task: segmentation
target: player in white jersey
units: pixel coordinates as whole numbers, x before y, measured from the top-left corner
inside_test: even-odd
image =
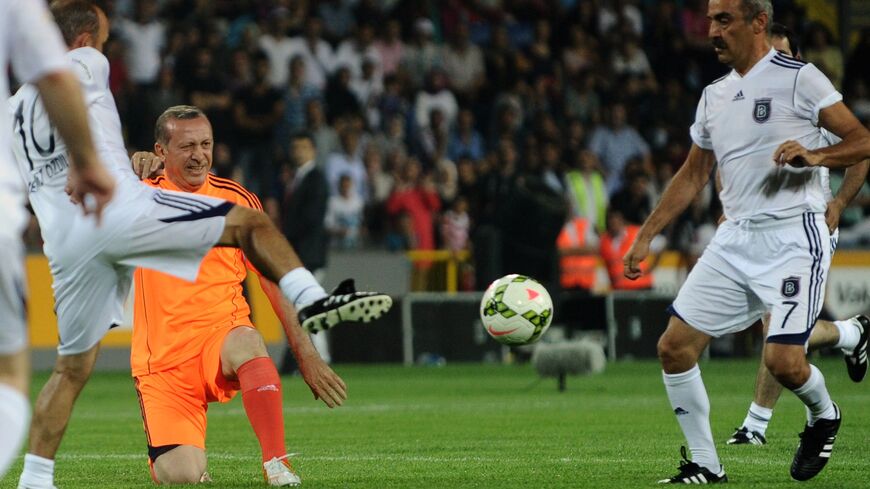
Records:
[[[820,174],[816,169],[782,166],[773,161],[785,140],[793,139],[812,149],[822,145],[818,124],[844,139],[822,151],[836,159],[862,160],[867,152],[861,139],[870,136],[841,101],[842,97],[817,68],[778,54],[770,45],[768,37],[773,11],[769,0],[710,0],[708,5],[709,35],[719,60],[732,67],[732,72],[704,88],[690,133],[694,143],[685,162],[642,227],[625,260],[625,275],[632,280],[640,275],[639,263],[648,255],[651,239],[686,208],[709,180],[712,169],[718,160],[723,186],[721,195],[726,219],[682,287],[672,306],[672,317],[658,344],[666,391],[693,457],[682,462],[678,474],[661,483],[714,483],[728,481],[716,451],[709,421],[709,401],[697,361],[712,338],[743,330],[769,311],[771,324],[764,349],[765,365],[779,382],[794,392],[807,407],[808,419],[790,470],[793,478],[804,481],[816,475],[827,463],[840,423],[840,409],[832,402],[820,371],[806,361],[805,346],[822,303],[831,250],[829,235],[823,216],[826,205]],[[783,151],[787,162],[801,155],[789,146]]]
[[[99,162],[88,131],[86,112],[76,80],[63,57],[63,44],[42,0],[0,0],[0,67],[4,73],[0,78],[0,94],[4,99],[9,96],[7,68],[11,63],[16,79],[32,83],[48,102],[49,115],[60,133],[76,143],[70,146],[70,152],[75,155],[77,194],[90,194],[97,204],[97,212],[111,196],[113,184]],[[24,205],[24,190],[20,175],[14,165],[10,147],[12,135],[8,118],[2,117],[0,121],[0,264],[0,384],[0,480],[19,449],[30,418],[28,399],[29,363],[25,323],[25,287],[21,233],[28,218]]]
[[[817,320],[807,344],[809,352],[827,347],[842,349],[850,378],[855,382],[861,382],[866,374],[868,365],[867,356],[868,336],[870,332],[870,319],[862,314],[846,320],[838,321]],[[746,445],[762,445],[767,442],[766,431],[773,413],[773,409],[782,391],[782,387],[769,372],[762,361],[757,374],[753,401],[742,424],[727,440],[727,444]],[[870,160],[866,160],[860,164],[847,168],[842,186],[835,197],[831,192],[827,167],[821,167],[822,184],[827,204],[825,215],[826,224],[831,234],[832,254],[836,247],[839,220],[842,211],[854,198],[866,179]],[[774,23],[770,42],[775,49],[800,61],[798,44],[792,31],[782,24]],[[820,127],[826,145],[837,144],[841,139]],[[769,316],[765,315],[763,319],[765,337],[769,326]]]
[[[346,289],[328,296],[264,213],[209,197],[152,188],[140,182],[129,166],[117,110],[108,85],[109,65],[100,50],[109,33],[108,20],[102,10],[87,1],[75,0],[52,4],[52,11],[69,48],[67,54],[84,92],[96,148],[117,183],[116,197],[104,208],[101,223],[82,215],[69,201],[64,191],[69,160],[66,141],[55,133],[45,118],[43,102],[32,86],[26,84],[9,101],[9,110],[16,120],[15,155],[43,233],[44,250],[51,266],[60,341],[54,371],[36,400],[29,446],[18,488],[26,489],[53,488],[54,459],[76,399],[89,377],[98,354],[100,341],[108,329],[122,320],[122,305],[128,294],[134,268],[140,265],[192,281],[196,278],[202,257],[214,246],[241,247],[246,256],[263,275],[279,285],[284,297],[297,308],[302,326],[311,331],[329,327],[340,320],[367,321],[381,315],[392,306],[388,295]],[[191,174],[208,172],[211,139],[184,148],[188,153],[188,168]],[[312,387],[316,396],[344,400],[347,392],[328,382]],[[288,468],[287,480],[299,480]]]

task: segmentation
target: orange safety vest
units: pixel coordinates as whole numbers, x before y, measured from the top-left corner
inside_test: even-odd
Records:
[[[614,248],[614,239],[609,232],[603,235],[601,241],[601,255],[605,263],[611,282],[612,290],[626,290],[649,289],[653,288],[653,275],[649,273],[649,258],[645,259],[640,265],[643,274],[636,280],[630,280],[623,275],[624,268],[623,259],[633,243],[641,227],[634,225],[625,225],[625,235],[620,242],[618,250]]]
[[[596,255],[562,255],[560,261],[560,281],[563,288],[570,289],[578,288],[590,290],[594,287],[596,273],[597,259]],[[588,221],[584,218],[577,217],[566,223],[557,239],[557,246],[560,251],[586,246],[586,236]]]

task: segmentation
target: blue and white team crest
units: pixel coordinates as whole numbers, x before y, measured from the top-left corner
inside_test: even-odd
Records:
[[[763,123],[767,121],[770,117],[771,111],[771,106],[772,98],[762,98],[760,99],[755,99],[754,103],[753,116],[754,120],[758,123]]]
[[[784,297],[789,298],[796,296],[800,290],[800,277],[792,276],[784,279],[783,280],[781,289],[781,293]]]

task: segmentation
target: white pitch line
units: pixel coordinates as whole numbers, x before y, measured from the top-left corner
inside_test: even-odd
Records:
[[[470,462],[485,463],[505,463],[505,458],[498,456],[487,457],[475,456],[440,457],[405,455],[371,455],[367,456],[357,455],[341,455],[337,456],[321,455],[310,456],[303,454],[294,454],[293,458],[303,460],[337,462],[409,462],[432,463],[466,463]],[[92,453],[60,454],[56,457],[61,461],[82,461],[103,459],[110,460],[140,460],[144,462],[147,458],[147,451],[136,454],[98,454]],[[255,461],[259,458],[255,453],[249,456],[224,453],[207,453],[207,457],[212,460],[243,461]],[[577,458],[563,457],[551,459],[537,459],[536,463],[547,461],[569,464],[582,462]],[[584,462],[628,463],[630,459],[583,459]]]

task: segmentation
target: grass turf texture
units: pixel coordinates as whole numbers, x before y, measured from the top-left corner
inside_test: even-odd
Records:
[[[603,375],[569,379],[567,392],[557,393],[553,378],[537,383],[531,366],[451,365],[441,368],[405,368],[397,366],[336,366],[350,388],[347,405],[332,411],[313,399],[300,377],[283,378],[288,449],[299,454],[292,459],[307,488],[613,488],[652,487],[657,479],[675,474],[683,439],[668,403],[656,362],[612,363]],[[147,471],[145,441],[131,379],[122,373],[98,373],[79,399],[57,461],[56,484],[62,489],[93,488],[154,488]],[[804,421],[803,407],[791,393],[784,393],[768,432],[768,446],[726,446],[724,441],[742,421],[751,398],[757,362],[713,360],[701,365],[711,398],[713,430],[719,452],[734,487],[797,488],[787,473]],[[843,410],[844,420],[831,461],[821,475],[800,486],[810,488],[867,488],[870,464],[866,455],[870,436],[870,385],[850,383],[840,358],[828,357],[816,362],[826,374],[828,386]],[[233,488],[262,487],[258,446],[238,397],[226,405],[210,405],[208,439],[209,470],[215,482],[210,486]],[[13,487],[23,463],[19,457],[0,487]],[[47,380],[43,373],[34,379],[34,392]]]

